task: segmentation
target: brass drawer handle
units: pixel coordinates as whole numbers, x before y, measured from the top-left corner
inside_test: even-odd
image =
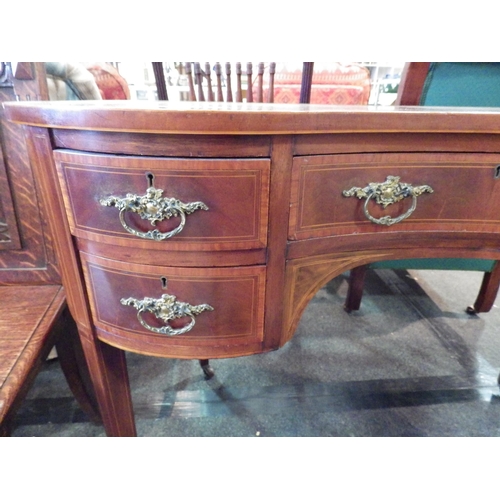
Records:
[[[360,199],[366,198],[364,209],[365,216],[371,221],[377,224],[389,226],[402,221],[411,215],[416,208],[417,201],[417,197],[424,193],[434,193],[433,189],[429,185],[415,186],[405,183],[400,183],[400,177],[394,176],[388,176],[385,182],[379,183],[370,183],[366,188],[354,187],[343,191],[343,195],[347,197],[356,197]],[[412,197],[412,205],[408,211],[396,218],[385,216],[378,219],[371,215],[368,210],[368,204],[371,199],[385,208],[390,205],[410,196]]]
[[[167,294],[164,294],[158,299],[147,297],[141,300],[130,297],[120,299],[121,305],[133,306],[137,311],[137,317],[140,323],[147,329],[153,332],[173,336],[182,334],[191,330],[195,324],[195,320],[194,316],[206,311],[213,311],[213,307],[207,304],[202,304],[197,306],[193,306],[184,302],[177,301],[176,296]],[[152,313],[159,319],[167,324],[162,327],[154,327],[147,324],[142,317],[143,312],[148,312]],[[176,329],[172,328],[168,323],[168,321],[178,318],[186,317],[187,316],[191,318],[191,322],[182,328]]]
[[[124,198],[113,196],[100,200],[101,205],[118,208],[120,221],[123,227],[130,233],[141,238],[161,241],[172,237],[181,232],[185,225],[186,219],[186,215],[190,214],[199,209],[208,210],[208,207],[204,203],[199,201],[186,204],[177,199],[162,197],[163,190],[150,187],[146,190],[146,194],[142,196],[128,193]],[[156,229],[145,232],[138,231],[130,227],[125,221],[124,216],[125,212],[132,212],[137,214],[143,219],[147,220],[154,226],[159,222],[172,217],[180,217],[180,223],[176,228],[171,231],[163,233]]]

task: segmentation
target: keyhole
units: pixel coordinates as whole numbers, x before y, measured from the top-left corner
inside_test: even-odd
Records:
[[[496,179],[500,179],[500,165],[498,165],[495,167],[495,171],[494,178]]]
[[[163,276],[161,278],[162,288],[165,289],[167,288],[167,278]]]
[[[148,183],[148,188],[149,188],[153,187],[154,183],[154,174],[150,172],[148,172],[147,171],[146,176]]]

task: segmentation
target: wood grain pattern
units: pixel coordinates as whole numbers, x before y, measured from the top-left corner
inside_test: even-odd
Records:
[[[375,110],[368,106],[345,106],[239,103],[211,103],[140,101],[84,101],[62,102],[46,102],[4,103],[7,118],[12,121],[34,126],[59,128],[110,132],[126,132],[200,135],[204,136],[219,135],[263,135],[361,133],[457,133],[464,134],[475,133],[500,134],[500,114],[496,108],[451,108],[447,107],[431,108],[422,107],[382,108]]]
[[[500,161],[500,154],[441,154],[387,154],[319,156],[295,158],[294,162],[290,227],[289,238],[294,239],[374,232],[420,231],[424,224],[427,231],[453,231],[459,229],[472,232],[494,232],[499,230],[500,217],[496,209],[500,202],[500,184],[495,178],[496,168]],[[411,217],[389,227],[378,225],[368,220],[363,211],[365,200],[344,197],[342,192],[355,186],[363,188],[374,182],[384,182],[389,175],[399,176],[401,181],[415,186],[428,185],[435,191],[418,197],[416,210]],[[385,208],[373,201],[369,202],[369,212],[375,219],[388,215],[394,218],[406,213],[412,205],[412,197]]]
[[[366,263],[390,258],[391,251],[378,251],[376,252],[362,252],[347,254],[337,254],[308,257],[287,262],[286,270],[286,280],[284,298],[284,316],[282,345],[291,339],[306,306],[319,289],[329,281],[343,272]]]
[[[0,287],[0,301],[2,308],[0,319],[0,436],[9,435],[11,421],[27,393],[34,379],[61,332],[57,327],[66,305],[64,291],[60,285],[30,286],[29,285]],[[77,375],[72,381],[71,388],[76,390],[79,400],[94,419],[98,419],[87,391],[81,384],[80,375],[76,366],[73,374]],[[64,334],[71,335],[71,331],[65,331]]]
[[[400,152],[416,152],[420,151],[433,152],[490,152],[495,153],[500,151],[500,134],[477,134],[471,133],[463,136],[457,141],[457,135],[444,133],[437,134],[427,133],[415,133],[410,136],[406,133],[395,132],[391,133],[375,133],[350,133],[307,135],[299,135],[294,138],[294,155],[300,156],[324,154],[351,153]]]
[[[155,347],[154,352],[166,357],[188,357],[192,346],[198,353],[202,347],[215,352],[219,346],[223,346],[227,355],[234,345],[240,353],[242,344],[257,344],[263,341],[263,324],[265,273],[265,266],[252,266],[241,268],[191,268],[150,266],[111,261],[82,253],[81,255],[94,322],[98,328],[114,335],[114,345],[119,346],[121,336],[127,345],[135,344],[135,351],[145,354],[152,354],[150,345]],[[133,307],[121,305],[120,299],[132,297],[141,300],[145,297],[159,298],[164,293],[174,295],[181,301],[195,305],[208,303],[214,311],[207,311],[196,317],[196,325],[190,332],[172,337],[152,332],[143,327],[137,319],[137,312]],[[145,319],[152,327],[161,327],[164,323],[147,313]],[[186,323],[181,320],[173,328],[181,328]],[[166,288],[162,284],[162,277],[167,280]]]
[[[413,110],[406,108],[378,111],[362,108],[253,106],[160,103],[69,104],[49,106],[39,104],[10,106],[6,112],[14,119],[43,125],[30,129],[30,154],[52,215],[50,222],[72,313],[76,320],[108,435],[133,435],[136,431],[123,349],[156,356],[203,359],[253,354],[279,348],[291,339],[306,305],[322,285],[348,269],[379,260],[422,257],[471,257],[499,259],[500,251],[500,221],[496,213],[500,194],[495,178],[500,157],[500,112],[496,110]],[[188,241],[163,253],[125,236],[122,243],[103,213],[97,217],[86,207],[103,185],[115,189],[137,173],[130,190],[143,186],[146,171],[155,170],[157,179],[175,172],[186,176],[185,164],[191,164],[210,179],[225,164],[231,173],[252,171],[251,165],[262,165],[257,189],[230,189],[230,181],[217,183],[216,196],[226,196],[246,206],[237,214],[255,221],[255,194],[258,189],[269,212],[261,219],[259,247],[190,247]],[[401,175],[401,182],[432,185],[435,193],[419,197],[416,212],[407,220],[390,228],[366,222],[358,199],[341,197],[342,190],[384,180],[387,175]],[[197,316],[196,329],[174,338],[141,329],[135,310],[119,303],[120,298],[156,296],[163,292],[162,277],[167,278],[167,291],[192,304],[214,302],[216,311]],[[86,152],[55,151],[61,168],[59,178],[52,153],[51,136],[66,147],[77,147]],[[222,135],[241,138],[242,156],[237,155],[237,142],[231,142],[231,155],[224,157]],[[203,184],[203,175],[186,180],[186,192]],[[220,226],[232,231],[232,221],[224,220]],[[96,150],[110,152],[117,156],[95,154]],[[395,212],[407,210],[403,203]],[[220,236],[212,226],[208,232]],[[200,149],[194,145],[201,136]]]
[[[12,194],[3,153],[3,140],[1,131],[2,127],[0,125],[0,251],[9,250],[19,250],[21,247],[17,222],[15,215],[15,210],[12,199]]]
[[[282,345],[283,315],[283,309],[281,305],[276,307],[278,297],[282,297],[285,284],[285,264],[287,248],[287,225],[289,213],[289,202],[291,178],[292,146],[292,138],[284,136],[273,138],[271,182],[269,231],[269,242],[267,268],[265,335],[264,343],[267,349],[275,349]]]
[[[76,244],[77,248],[83,252],[98,255],[106,258],[136,263],[152,262],[156,265],[169,266],[204,267],[219,266],[224,267],[247,266],[262,264],[267,261],[267,248],[258,249],[222,251],[215,250],[202,252],[185,250],[170,250],[166,252],[155,249],[148,250],[143,248],[139,249],[129,245],[115,245],[83,239],[77,239]]]
[[[86,155],[57,151],[55,157],[71,230],[76,237],[112,244],[160,251],[177,250],[223,250],[265,248],[267,241],[268,198],[270,161],[262,159],[214,160],[155,158],[93,155]],[[208,210],[199,210],[186,216],[185,228],[174,237],[159,242],[140,238],[124,229],[119,219],[119,212],[116,208],[103,206],[99,201],[110,196],[124,197],[128,192],[141,196],[146,194],[151,173],[154,177],[154,187],[163,190],[162,197],[178,199],[185,203],[200,201],[208,205]],[[164,233],[171,231],[181,223],[178,216],[159,222],[153,227],[149,221],[141,219],[139,215],[129,214],[125,217],[128,224],[137,231],[146,232],[155,228]]]
[[[55,257],[51,246],[50,235],[46,230],[46,226],[43,206],[40,202],[37,185],[34,179],[25,143],[23,127],[7,122],[4,118],[0,109],[0,123],[5,151],[4,157],[8,171],[8,178],[12,191],[13,206],[16,212],[17,227],[22,248],[0,252],[0,284],[11,283],[61,283],[56,266]]]
[[[399,249],[405,250],[419,247],[421,255],[428,257],[437,257],[436,252],[440,252],[441,257],[453,257],[462,258],[473,257],[497,260],[500,256],[500,247],[497,233],[481,232],[457,232],[439,231],[425,232],[402,232],[383,232],[345,235],[290,241],[287,250],[287,259],[293,259],[330,253],[335,251],[340,252],[348,251],[354,248],[368,250]]]
[[[71,389],[81,407],[95,423],[101,422],[93,396],[93,389],[85,381],[88,376],[84,359],[74,358],[80,344],[74,327],[67,313],[64,289],[59,285],[14,286],[0,287],[0,302],[2,306],[2,313],[0,317],[0,435],[9,435],[11,421],[30,388],[35,377],[41,368],[54,344],[57,345],[59,359]]]
[[[269,137],[263,136],[254,137],[227,135],[203,136],[151,134],[111,132],[98,133],[86,130],[75,130],[57,129],[52,131],[54,144],[57,148],[96,152],[148,156],[157,156],[221,158],[269,157],[271,143]]]
[[[29,358],[44,343],[46,336],[50,333],[50,328],[38,328],[41,322],[54,322],[64,304],[64,295],[59,285],[40,287],[35,286],[17,287],[0,287],[0,302],[2,306],[2,313],[0,317],[0,330],[2,334],[0,341],[0,387],[4,386],[6,378],[13,372],[14,366],[18,366],[17,370],[22,372],[24,367],[30,363],[23,363],[21,353],[26,350],[25,358]],[[39,335],[37,339],[32,338],[35,333]],[[47,304],[51,305],[47,310]],[[54,301],[58,296],[58,301]]]

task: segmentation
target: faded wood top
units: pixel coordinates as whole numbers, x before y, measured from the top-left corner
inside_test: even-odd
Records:
[[[2,305],[2,314],[0,318],[0,423],[4,418],[33,369],[35,364],[43,361],[54,344],[48,341],[50,336],[55,336],[53,326],[65,304],[65,295],[60,285],[48,285],[46,286],[18,286],[0,287],[0,301]]]
[[[227,134],[231,135],[282,134],[318,134],[322,133],[371,132],[489,133],[500,134],[500,109],[494,108],[397,107],[384,108],[353,106],[293,105],[285,104],[184,102],[146,101],[69,101],[33,102],[4,103],[7,118],[17,123],[45,127],[89,130],[178,134]]]

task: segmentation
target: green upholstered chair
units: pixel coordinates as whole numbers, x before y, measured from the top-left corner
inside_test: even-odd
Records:
[[[457,63],[441,62],[439,63],[407,63],[403,71],[396,104],[403,105],[494,107],[500,107],[500,63]],[[500,285],[500,265],[498,261],[482,259],[428,258],[378,262],[351,270],[345,308],[348,312],[359,309],[363,290],[366,268],[413,269],[465,270],[485,272],[484,278],[477,298],[473,306],[466,307],[470,315],[479,312],[488,312],[493,305]]]

